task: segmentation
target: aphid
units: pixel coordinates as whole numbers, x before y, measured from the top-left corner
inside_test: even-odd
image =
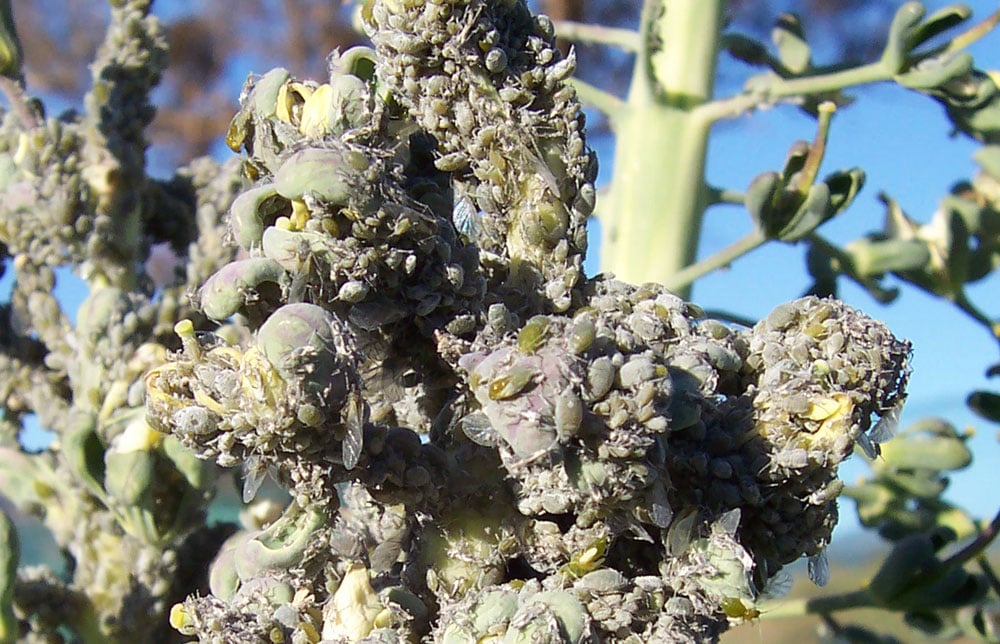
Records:
[[[348,398],[345,425],[345,432],[342,444],[342,455],[344,467],[349,470],[353,469],[357,464],[360,458],[363,446],[364,415],[363,402],[359,394],[351,393]]]
[[[255,454],[247,458],[243,466],[243,476],[242,499],[244,503],[248,504],[253,501],[267,474],[273,472],[273,466],[268,466],[259,455]]]
[[[828,559],[825,548],[816,554],[809,557],[807,567],[809,579],[817,586],[825,586],[829,581],[830,572]]]
[[[501,400],[513,397],[525,389],[534,378],[536,374],[535,370],[525,367],[513,367],[506,373],[491,380],[488,389],[488,395],[491,400]]]
[[[539,315],[531,318],[518,333],[517,340],[519,350],[524,353],[534,353],[544,343],[550,322],[548,317],[543,315]]]
[[[720,606],[727,617],[744,621],[752,621],[760,616],[760,611],[751,604],[745,603],[740,597],[726,597],[721,602]]]
[[[581,354],[587,351],[596,337],[596,327],[591,316],[587,315],[580,317],[575,323],[571,331],[569,338],[569,344],[572,351],[577,354]]]
[[[470,243],[476,243],[482,234],[481,215],[469,197],[456,191],[452,215],[452,221],[457,231]]]
[[[557,434],[563,440],[567,440],[578,432],[582,422],[583,412],[583,405],[581,399],[571,387],[567,387],[557,396],[554,417]]]

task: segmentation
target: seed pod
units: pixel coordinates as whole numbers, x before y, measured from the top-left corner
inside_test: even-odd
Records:
[[[211,319],[218,321],[226,320],[257,299],[264,284],[272,284],[276,289],[285,274],[284,269],[276,262],[268,258],[250,258],[232,262],[223,267],[209,278],[198,291],[198,304],[205,315]]]
[[[352,188],[348,179],[348,173],[360,170],[351,166],[356,164],[348,161],[343,150],[331,148],[308,148],[296,152],[283,162],[276,172],[274,178],[274,186],[278,193],[289,199],[301,199],[307,194],[328,204],[347,205]]]
[[[243,249],[248,251],[255,247],[259,247],[264,230],[280,215],[289,212],[291,207],[288,201],[278,194],[273,184],[267,184],[247,190],[236,197],[230,208],[229,226],[235,240]]]
[[[286,382],[292,382],[300,378],[321,386],[337,366],[337,345],[344,340],[337,337],[335,329],[340,324],[333,315],[320,307],[309,303],[293,303],[281,307],[268,318],[258,331],[257,342],[266,358]]]
[[[303,510],[293,503],[280,518],[263,531],[260,532],[235,547],[235,568],[238,576],[244,582],[260,577],[269,572],[276,571],[285,571],[300,562],[311,541],[316,530],[322,527],[327,517],[319,510]]]

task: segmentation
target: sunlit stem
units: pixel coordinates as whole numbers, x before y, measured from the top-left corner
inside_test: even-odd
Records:
[[[767,237],[759,230],[755,230],[744,237],[710,257],[688,266],[677,272],[664,282],[667,288],[675,292],[681,292],[688,288],[696,280],[709,273],[729,265],[735,260],[757,248],[767,241]]]
[[[617,130],[612,186],[600,205],[599,215],[602,220],[602,269],[630,282],[665,281],[694,261],[704,212],[710,193],[703,179],[710,122],[695,111],[711,97],[724,4],[723,0],[647,0],[643,9],[640,44],[623,116]],[[651,40],[660,43],[656,50],[650,47]],[[686,287],[680,294],[689,295]]]
[[[826,614],[838,611],[857,608],[870,607],[874,605],[868,590],[863,589],[841,594],[803,599],[785,600],[764,603],[760,607],[762,619],[773,619],[795,617],[812,614]]]
[[[613,46],[628,52],[638,51],[640,37],[638,33],[629,29],[616,28],[593,24],[564,20],[555,22],[557,37],[574,42],[582,42]]]

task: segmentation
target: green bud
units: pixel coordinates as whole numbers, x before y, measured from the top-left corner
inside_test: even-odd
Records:
[[[264,355],[287,383],[304,377],[316,385],[322,385],[336,366],[337,338],[334,330],[337,320],[333,315],[319,306],[307,303],[293,303],[281,307],[270,316],[259,329],[257,341]]]
[[[267,528],[248,539],[236,547],[235,556],[235,568],[238,576],[244,582],[257,578],[271,571],[284,571],[300,562],[316,531],[323,526],[327,518],[325,514],[316,509],[304,510],[293,502],[282,516]]]
[[[352,188],[347,179],[347,172],[355,172],[362,168],[352,167],[356,164],[342,150],[323,148],[307,148],[294,153],[279,167],[274,176],[274,186],[278,193],[289,199],[301,199],[308,194],[329,204],[344,205],[348,203]]]
[[[205,281],[198,293],[198,301],[203,313],[213,320],[222,321],[243,310],[248,304],[257,300],[261,292],[268,284],[277,293],[285,272],[281,265],[269,258],[250,258],[231,262],[223,267]]]
[[[280,196],[271,183],[246,190],[236,197],[230,208],[230,227],[236,242],[246,251],[260,246],[264,230],[280,215],[288,214],[292,209],[288,201]]]
[[[281,68],[277,68],[270,71],[254,82],[249,104],[245,104],[241,110],[235,115],[231,122],[226,135],[226,143],[234,152],[238,152],[245,142],[251,131],[254,119],[264,119],[274,116],[276,109],[278,93],[290,77],[288,70]]]

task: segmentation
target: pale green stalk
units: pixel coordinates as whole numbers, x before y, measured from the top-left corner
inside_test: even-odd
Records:
[[[601,202],[599,214],[603,224],[602,268],[629,282],[662,281],[695,260],[702,216],[710,196],[704,180],[705,159],[711,121],[702,117],[696,108],[711,99],[724,6],[723,0],[648,0],[644,5],[639,45],[630,91],[619,118],[614,119],[616,146],[612,186]]]

